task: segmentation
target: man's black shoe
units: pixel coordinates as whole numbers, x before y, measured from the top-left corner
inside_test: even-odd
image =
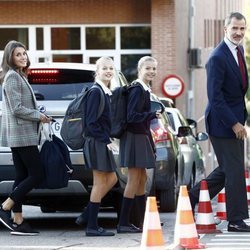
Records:
[[[116,235],[112,232],[107,231],[105,230],[101,227],[97,228],[99,229],[87,229],[86,232],[86,236],[113,236]]]
[[[12,212],[3,210],[2,206],[0,206],[0,222],[2,222],[2,224],[8,228],[8,229],[13,230],[12,226],[11,217],[11,213]]]
[[[88,221],[87,208],[85,207],[83,211],[80,215],[80,217],[79,215],[75,221],[76,224],[80,226],[82,226],[86,225]]]
[[[117,233],[142,233],[142,229],[141,229],[137,227],[132,224],[131,224],[127,226],[122,226],[118,225],[117,228]]]
[[[248,226],[243,220],[241,223],[237,224],[235,224],[231,222],[229,222],[228,227],[228,232],[250,232],[250,226]]]

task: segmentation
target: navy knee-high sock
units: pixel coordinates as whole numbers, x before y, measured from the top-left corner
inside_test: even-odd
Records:
[[[145,194],[143,195],[135,196],[135,202],[138,216],[139,214],[140,216],[140,221],[138,226],[141,227],[143,226],[144,217],[145,213],[146,205],[146,198]]]
[[[88,205],[88,216],[89,214],[87,228],[92,229],[98,229],[98,222],[97,224],[98,215],[100,204],[101,203],[95,203],[90,201]]]
[[[128,226],[130,224],[129,221],[131,210],[133,205],[134,199],[132,198],[123,197],[121,211],[120,215],[119,224],[121,226]]]

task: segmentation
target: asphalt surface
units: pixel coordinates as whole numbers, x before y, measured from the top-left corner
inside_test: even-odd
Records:
[[[25,207],[24,212],[28,221],[32,226],[32,227],[41,233],[37,236],[14,236],[4,227],[0,224],[0,250],[60,250],[101,250],[122,250],[126,249],[133,250],[138,249],[145,250],[145,248],[140,248],[141,244],[142,234],[117,234],[113,237],[86,237],[85,234],[84,228],[77,227],[74,222],[79,213],[54,213],[48,214],[41,213],[39,208],[35,207]],[[250,233],[228,233],[226,229],[227,225],[227,221],[222,221],[216,228],[221,231],[221,233],[211,234],[201,234],[199,240],[200,243],[205,245],[206,249],[213,249],[219,250],[223,249],[240,250],[246,249],[250,250]],[[162,229],[164,244],[160,249],[164,250],[171,249],[184,249],[182,248],[174,248],[174,242],[176,215],[175,213],[159,213],[160,221],[164,223]],[[109,212],[101,212],[99,218],[99,224],[105,228],[116,233],[117,218],[115,213]],[[250,220],[245,222],[250,224]]]

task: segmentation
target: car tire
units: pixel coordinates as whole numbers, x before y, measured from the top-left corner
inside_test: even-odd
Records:
[[[163,212],[174,212],[176,209],[177,202],[176,187],[176,180],[174,175],[169,186],[169,189],[165,190],[160,190],[159,193],[160,211]]]
[[[195,177],[193,176],[195,176],[194,169],[191,174],[189,183],[187,187],[188,191],[189,190],[194,186],[195,181]]]

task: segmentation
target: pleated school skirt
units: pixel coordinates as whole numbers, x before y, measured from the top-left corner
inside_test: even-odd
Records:
[[[149,168],[155,168],[156,164],[155,163],[155,154],[154,152],[148,136],[144,134],[136,134],[126,131],[120,140],[120,166],[123,167]]]
[[[97,170],[105,172],[111,172],[115,171],[116,167],[116,165],[114,157],[112,151],[108,149],[107,145],[104,143],[99,141],[92,137],[87,137],[84,144],[83,149],[83,154],[85,162],[85,166],[88,170],[89,169]]]

